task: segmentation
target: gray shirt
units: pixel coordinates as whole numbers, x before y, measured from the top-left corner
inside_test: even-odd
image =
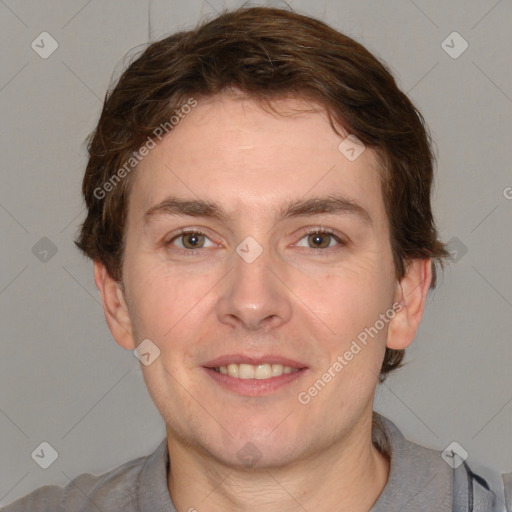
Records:
[[[43,486],[3,508],[3,512],[176,512],[167,487],[167,478],[169,467],[169,452],[165,438],[151,455],[135,459],[101,475],[83,474],[77,477],[64,488],[57,486]],[[390,456],[390,472],[387,483],[377,501],[369,512],[417,512],[426,511],[447,512],[453,510],[454,470],[441,458],[441,452],[423,447],[406,440],[393,422],[374,412],[372,435],[375,446]],[[489,499],[493,498],[490,490]]]

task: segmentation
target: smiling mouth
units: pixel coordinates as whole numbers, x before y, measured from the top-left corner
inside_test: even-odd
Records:
[[[265,363],[255,365],[242,363],[240,364],[232,363],[225,366],[210,368],[216,372],[231,377],[244,380],[255,379],[269,379],[275,377],[279,377],[285,374],[295,373],[300,371],[300,369],[294,368],[276,363],[269,364]]]

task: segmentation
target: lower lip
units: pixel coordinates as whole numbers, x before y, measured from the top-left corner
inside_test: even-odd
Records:
[[[270,394],[290,384],[303,376],[307,372],[307,367],[294,372],[276,377],[272,377],[267,379],[241,379],[232,377],[226,374],[220,373],[210,368],[203,368],[212,379],[222,386],[238,394],[246,396],[257,396]]]

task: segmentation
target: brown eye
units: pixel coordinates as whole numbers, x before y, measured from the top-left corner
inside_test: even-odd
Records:
[[[333,238],[333,234],[319,232],[317,233],[312,233],[308,235],[308,243],[310,243],[313,248],[325,248],[329,247],[331,239]]]
[[[193,249],[202,248],[204,244],[204,240],[205,236],[199,233],[191,232],[189,233],[185,233],[180,236],[184,247],[189,249]]]
[[[320,256],[321,255],[332,255],[332,253],[345,247],[348,242],[343,235],[339,235],[329,228],[321,227],[310,227],[295,245],[309,250],[311,254]]]
[[[206,234],[196,230],[184,230],[165,243],[165,245],[174,250],[184,252],[194,252],[194,250],[205,249],[214,245]]]

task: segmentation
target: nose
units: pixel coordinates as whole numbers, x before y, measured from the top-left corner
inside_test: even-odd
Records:
[[[249,262],[245,260],[235,252],[233,256],[233,267],[222,282],[222,287],[217,306],[217,313],[219,321],[224,324],[248,330],[268,329],[275,328],[289,321],[292,311],[292,305],[290,299],[291,292],[286,285],[286,278],[285,271],[269,256],[268,251],[264,250],[255,261]]]

